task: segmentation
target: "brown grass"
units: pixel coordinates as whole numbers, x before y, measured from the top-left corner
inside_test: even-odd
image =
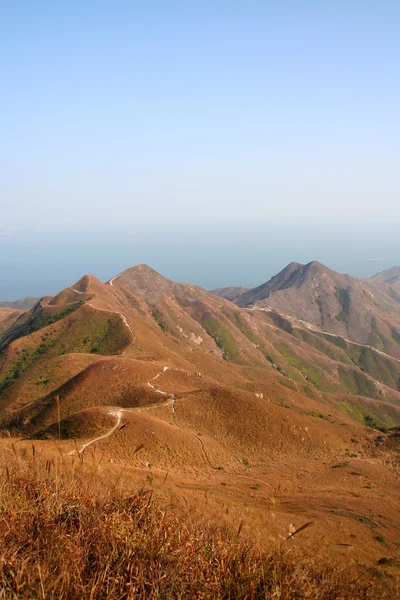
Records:
[[[12,445],[5,449],[0,461],[2,476],[0,487],[0,537],[2,544],[0,567],[0,598],[119,599],[175,599],[188,598],[211,599],[349,600],[399,598],[393,590],[384,592],[378,581],[330,566],[317,565],[313,556],[297,557],[286,543],[273,553],[263,553],[239,539],[240,534],[207,524],[196,524],[175,508],[163,509],[161,505],[153,500],[150,492],[141,490],[123,496],[114,485],[107,488],[99,484],[94,471],[90,474],[82,461],[66,464],[61,457],[43,461],[33,445],[29,457],[26,448],[21,450]]]

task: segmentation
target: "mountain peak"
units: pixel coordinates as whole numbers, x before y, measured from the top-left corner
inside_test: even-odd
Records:
[[[303,277],[308,275],[314,277],[323,274],[332,274],[336,273],[318,261],[312,261],[301,267],[301,274]]]
[[[293,271],[297,269],[305,266],[304,264],[296,262],[297,261],[292,261],[285,267],[284,268],[281,272],[289,270]],[[310,262],[309,264],[311,264]]]
[[[102,293],[104,285],[101,281],[91,274],[86,274],[79,279],[76,283],[66,288],[54,297],[53,297],[49,303],[50,305],[65,304],[71,303],[87,299],[97,293]]]
[[[281,271],[265,283],[239,296],[234,302],[239,306],[246,307],[268,298],[273,294],[291,288],[299,288],[313,279],[321,275],[326,274],[332,277],[338,277],[342,278],[347,276],[337,274],[321,263],[317,261],[312,261],[304,265],[297,262],[291,262]]]
[[[97,287],[98,285],[102,285],[102,284],[97,278],[90,274],[86,274],[80,279],[72,286],[70,286],[74,289],[79,291],[83,293],[86,292],[91,291],[90,288]]]
[[[312,269],[325,270],[329,270],[328,267],[327,267],[318,261],[311,261],[304,266],[307,268]]]
[[[168,279],[162,275],[157,271],[148,265],[143,263],[142,264],[138,264],[131,267],[125,270],[120,274],[123,275],[129,272],[137,273],[143,276],[147,276],[160,277],[164,279]]]
[[[153,269],[145,264],[140,264],[131,267],[123,271],[118,275],[109,281],[109,285],[114,285],[114,282],[124,285],[133,293],[142,297],[148,302],[153,303],[157,302],[161,295],[165,294],[170,295],[173,289],[176,284]]]

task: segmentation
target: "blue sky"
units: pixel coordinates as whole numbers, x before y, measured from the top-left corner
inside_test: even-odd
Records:
[[[214,236],[216,223],[227,238],[241,226],[251,238],[254,226],[262,232],[286,223],[333,227],[374,222],[400,223],[399,177],[400,103],[400,45],[398,33],[400,6],[397,2],[186,2],[20,1],[0,3],[0,59],[1,81],[0,108],[0,231],[18,239],[33,239],[37,231],[50,245],[54,231],[66,244],[72,237],[103,236],[97,251],[105,256],[109,250],[104,234],[117,237],[146,231],[153,243],[151,257],[156,256],[159,233],[168,228],[181,243],[191,231]],[[6,250],[5,236],[0,234],[0,252]]]

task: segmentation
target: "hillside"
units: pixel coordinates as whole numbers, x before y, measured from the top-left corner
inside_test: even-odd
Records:
[[[394,475],[398,458],[392,441],[400,424],[399,362],[394,356],[308,324],[271,307],[241,307],[199,287],[171,281],[144,264],[126,270],[105,284],[89,274],[51,298],[44,298],[7,327],[0,336],[0,402],[2,427],[23,446],[34,438],[44,453],[51,456],[56,444],[58,453],[72,461],[99,452],[105,462],[101,470],[106,479],[116,464],[124,473],[123,489],[149,485],[168,502],[182,497],[187,506],[237,527],[244,518],[244,535],[265,545],[285,534],[290,523],[296,528],[309,519],[314,526],[299,539],[299,549],[318,547],[321,556],[344,560],[351,545],[355,566],[375,569],[383,551],[379,536],[385,537],[385,553],[397,557],[396,532],[400,527],[398,482]],[[352,296],[360,292],[350,278],[327,272],[317,263],[302,267],[294,263],[268,286],[270,297],[297,289],[304,305],[319,279],[326,280],[324,290],[346,283]],[[378,568],[383,578],[389,575],[386,568]]]
[[[30,447],[28,457],[24,447],[4,446],[0,466],[7,474],[7,480],[0,483],[2,558],[0,569],[0,585],[5,592],[3,596],[23,599],[42,598],[97,600],[108,598],[115,600],[134,598],[138,600],[184,598],[255,600],[277,597],[295,600],[397,600],[396,583],[383,576],[372,581],[370,576],[361,576],[354,567],[344,570],[334,564],[322,565],[316,555],[308,556],[296,551],[296,534],[308,529],[310,524],[289,534],[278,547],[268,552],[250,545],[243,535],[241,526],[235,530],[221,524],[213,524],[197,519],[182,506],[166,507],[154,498],[154,492],[140,490],[123,496],[116,488],[112,479],[100,486],[94,463],[88,468],[82,461],[71,468],[59,456],[46,461],[41,447],[36,443]]]
[[[21,311],[10,308],[0,308],[0,335],[6,331],[21,315]]]

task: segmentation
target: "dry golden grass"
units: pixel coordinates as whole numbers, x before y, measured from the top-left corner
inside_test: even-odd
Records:
[[[194,524],[191,519],[172,507],[165,509],[152,499],[151,493],[141,490],[124,495],[114,486],[104,487],[96,477],[95,469],[90,473],[83,460],[68,466],[60,456],[46,461],[38,456],[35,447],[19,449],[12,445],[5,446],[1,460],[2,482],[0,486],[0,536],[2,543],[0,566],[0,598],[121,599],[178,599],[182,598],[221,599],[339,600],[394,599],[400,597],[394,589],[384,591],[379,581],[332,566],[320,566],[312,556],[302,557],[293,553],[285,543],[273,553],[264,553],[240,540],[240,534],[207,524]]]

